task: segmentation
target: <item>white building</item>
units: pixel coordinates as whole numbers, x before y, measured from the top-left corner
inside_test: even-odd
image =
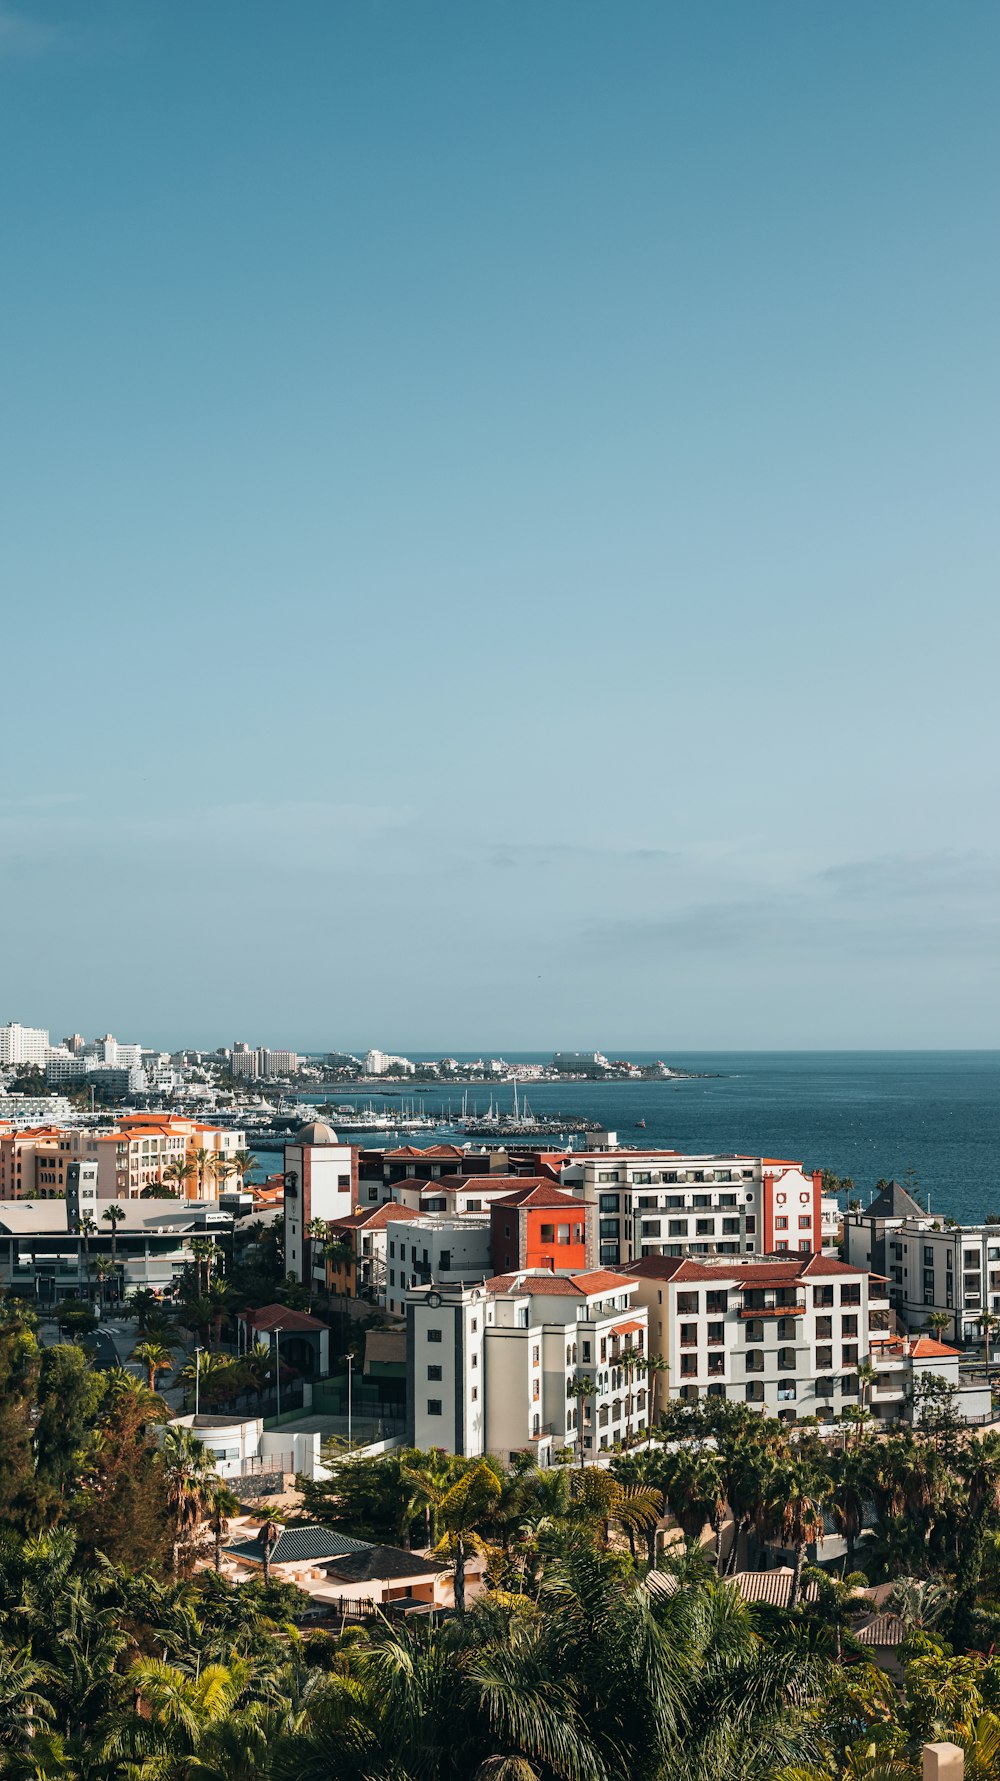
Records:
[[[404,1316],[407,1291],[418,1285],[447,1285],[482,1282],[491,1275],[491,1221],[487,1214],[467,1213],[452,1216],[445,1213],[427,1213],[415,1217],[402,1207],[403,1217],[388,1220],[385,1227],[386,1241],[385,1306],[390,1313]]]
[[[300,1059],[297,1053],[287,1050],[274,1050],[264,1047],[253,1048],[241,1043],[233,1047],[230,1057],[230,1072],[235,1077],[245,1077],[258,1080],[273,1078],[287,1078],[297,1073],[300,1066]]]
[[[945,1223],[924,1210],[898,1182],[889,1183],[863,1212],[847,1213],[844,1223],[844,1255],[857,1266],[874,1268],[888,1277],[891,1301],[911,1330],[919,1330],[933,1312],[945,1312],[951,1320],[945,1334],[962,1343],[980,1342],[982,1313],[1000,1314],[1000,1225],[961,1226]]]
[[[44,1066],[47,1052],[50,1048],[49,1034],[48,1030],[25,1027],[19,1023],[11,1021],[0,1028],[0,1068],[27,1065]]]
[[[528,1450],[545,1466],[562,1446],[578,1447],[582,1435],[584,1456],[608,1449],[627,1434],[639,1434],[648,1424],[648,1375],[645,1365],[647,1317],[642,1307],[633,1305],[638,1282],[605,1270],[562,1276],[541,1270],[524,1270],[472,1286],[418,1286],[407,1293],[408,1440],[411,1445],[473,1456],[490,1451],[504,1458]],[[576,1391],[577,1382],[593,1387],[581,1403]]]
[[[406,1058],[384,1053],[377,1049],[371,1049],[366,1053],[362,1066],[363,1072],[366,1076],[415,1074],[416,1066]]]
[[[602,1149],[576,1155],[561,1170],[560,1181],[595,1206],[598,1220],[599,1258],[602,1266],[621,1266],[645,1256],[741,1255],[747,1253],[809,1253],[823,1248],[822,1193],[820,1172],[805,1173],[800,1163],[783,1159],[729,1155],[692,1156],[670,1151]]]
[[[323,1122],[315,1122],[302,1128],[294,1142],[286,1145],[284,1155],[284,1237],[286,1270],[302,1281],[312,1274],[314,1257],[308,1247],[313,1241],[309,1230],[316,1221],[328,1222],[349,1216],[354,1209],[357,1187],[357,1155],[350,1145],[340,1144],[334,1131]]]
[[[757,1406],[763,1412],[790,1422],[812,1415],[826,1422],[860,1399],[858,1366],[869,1358],[871,1324],[889,1336],[890,1307],[883,1282],[832,1257],[816,1255],[707,1260],[650,1256],[631,1265],[627,1273],[637,1282],[639,1303],[648,1311],[650,1348],[666,1361],[666,1371],[654,1376],[655,1403],[715,1396]]]
[[[202,1443],[213,1462],[213,1468],[219,1477],[245,1483],[250,1479],[267,1480],[277,1473],[283,1479],[293,1475],[301,1475],[322,1481],[330,1478],[331,1472],[321,1462],[322,1432],[300,1430],[289,1424],[267,1431],[262,1418],[201,1412],[172,1418],[166,1427],[189,1429]]]
[[[984,1423],[992,1420],[992,1392],[985,1380],[963,1381],[960,1371],[962,1357],[960,1351],[927,1335],[907,1336],[878,1335],[872,1334],[871,1358],[876,1375],[871,1394],[871,1409],[877,1419],[903,1418],[916,1422],[922,1421],[921,1384],[928,1379],[939,1379],[954,1393],[953,1406],[958,1416],[969,1423]]]

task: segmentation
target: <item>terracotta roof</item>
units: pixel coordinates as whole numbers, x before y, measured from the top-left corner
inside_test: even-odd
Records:
[[[861,1645],[880,1647],[894,1647],[900,1645],[907,1634],[905,1624],[899,1615],[890,1612],[877,1615],[862,1625],[854,1629],[854,1637]]]
[[[409,1160],[443,1158],[450,1160],[463,1160],[466,1154],[461,1147],[447,1144],[439,1144],[424,1148],[408,1145],[404,1145],[384,1152],[385,1160],[402,1159]]]
[[[805,1278],[853,1276],[858,1279],[867,1272],[834,1258],[813,1253],[796,1255],[782,1253],[774,1256],[735,1257],[730,1260],[715,1258],[706,1261],[696,1258],[647,1257],[627,1265],[627,1272],[653,1278],[671,1279],[683,1284],[729,1279],[735,1285],[756,1287],[789,1284]]]
[[[907,1346],[910,1357],[923,1359],[947,1357],[959,1357],[961,1351],[934,1338],[921,1335],[909,1339]]]
[[[421,1215],[416,1209],[404,1206],[396,1202],[383,1202],[381,1205],[360,1210],[329,1221],[329,1229],[346,1230],[363,1229],[367,1230],[384,1229],[389,1220],[396,1222],[419,1218]]]
[[[635,1285],[634,1281],[621,1274],[603,1270],[571,1274],[558,1274],[539,1269],[493,1277],[484,1283],[487,1292],[553,1296],[567,1296],[590,1297]]]
[[[498,1206],[515,1208],[524,1205],[542,1208],[583,1210],[585,1203],[570,1193],[558,1187],[553,1182],[534,1177],[525,1180],[524,1185],[514,1192],[503,1196],[494,1203]]]
[[[278,1304],[274,1304],[257,1309],[243,1311],[236,1315],[250,1327],[259,1331],[301,1332],[326,1329],[330,1327],[309,1314]]]
[[[642,1323],[638,1321],[631,1321],[615,1326],[609,1333],[614,1337],[619,1337],[645,1331],[646,1326]]]

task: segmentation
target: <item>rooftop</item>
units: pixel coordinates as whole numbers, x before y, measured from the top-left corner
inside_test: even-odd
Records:
[[[277,1541],[272,1547],[270,1557],[272,1565],[277,1565],[323,1559],[336,1559],[352,1553],[364,1553],[372,1550],[371,1543],[353,1538],[320,1523],[282,1528]],[[236,1560],[245,1559],[257,1563],[263,1563],[264,1551],[260,1538],[258,1534],[252,1538],[235,1542],[224,1550]]]
[[[237,1313],[239,1319],[255,1330],[266,1332],[278,1330],[282,1333],[289,1332],[322,1331],[330,1327],[318,1319],[307,1313],[277,1303]]]
[[[598,1297],[604,1294],[634,1287],[636,1282],[623,1274],[602,1270],[572,1274],[551,1272],[546,1270],[524,1270],[513,1273],[497,1276],[485,1282],[485,1290],[493,1294]]]
[[[687,1283],[728,1280],[739,1285],[761,1287],[787,1284],[804,1279],[851,1276],[859,1279],[869,1271],[817,1253],[795,1255],[783,1254],[726,1259],[717,1257],[707,1258],[649,1256],[627,1265],[627,1272],[633,1276]]]

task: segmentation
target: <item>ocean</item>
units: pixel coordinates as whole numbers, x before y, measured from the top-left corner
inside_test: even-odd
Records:
[[[828,1167],[841,1176],[851,1176],[863,1201],[881,1176],[916,1181],[936,1212],[971,1224],[1000,1209],[1000,1051],[723,1053],[627,1053],[636,1062],[650,1062],[658,1054],[673,1068],[706,1073],[679,1081],[525,1083],[530,1107],[538,1116],[590,1116],[616,1132],[622,1143],[699,1152],[741,1152],[802,1160],[810,1168]],[[460,1092],[415,1089],[411,1098],[429,1114],[459,1106]],[[381,1097],[367,1089],[330,1096],[330,1119],[335,1128],[338,1099],[379,1106]],[[504,1054],[510,1063],[548,1062],[551,1054]],[[489,1106],[490,1088],[479,1086],[469,1092],[481,1113]],[[444,1131],[401,1138],[423,1145],[448,1135]],[[512,1090],[507,1085],[494,1092],[504,1109],[512,1107]],[[260,1163],[276,1170],[281,1159],[261,1153]],[[399,1108],[398,1095],[385,1099],[386,1109]],[[351,1142],[378,1143],[377,1137],[367,1134]]]

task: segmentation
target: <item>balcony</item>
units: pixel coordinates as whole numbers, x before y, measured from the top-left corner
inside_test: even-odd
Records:
[[[805,1303],[797,1302],[788,1304],[775,1302],[771,1298],[760,1305],[745,1304],[739,1307],[738,1316],[742,1321],[787,1317],[804,1316],[806,1308]]]

